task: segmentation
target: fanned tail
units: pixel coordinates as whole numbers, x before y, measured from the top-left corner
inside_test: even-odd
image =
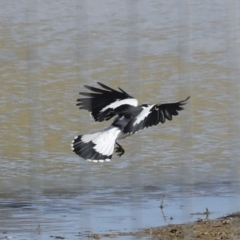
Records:
[[[71,144],[73,152],[74,152],[79,156],[88,161],[97,162],[107,162],[111,160],[114,149],[115,141],[120,131],[120,130],[115,127],[111,126],[111,127],[100,132],[95,133],[91,134],[81,135],[75,137]]]

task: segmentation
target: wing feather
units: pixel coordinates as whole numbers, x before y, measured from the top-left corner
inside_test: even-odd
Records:
[[[85,88],[92,91],[102,93],[104,92],[104,90],[93,87],[86,85],[84,85]]]
[[[172,120],[172,116],[176,116],[178,115],[178,111],[185,109],[181,106],[185,105],[190,97],[189,97],[184,100],[179,102],[173,103],[160,104],[152,105],[142,105],[142,110],[136,117],[132,118],[126,126],[123,131],[126,134],[132,134],[136,132],[145,128],[147,128],[160,123],[164,123],[166,119],[170,121]]]
[[[123,111],[130,106],[137,106],[138,103],[136,99],[135,99],[119,87],[120,92],[107,86],[99,82],[98,81],[98,85],[103,89],[85,85],[84,87],[93,92],[80,92],[79,94],[88,98],[81,98],[77,99],[77,104],[75,105],[79,106],[79,109],[84,109],[89,111],[95,120],[100,122],[106,120],[108,120],[114,116],[119,114],[119,108]],[[117,109],[116,111],[114,110]]]

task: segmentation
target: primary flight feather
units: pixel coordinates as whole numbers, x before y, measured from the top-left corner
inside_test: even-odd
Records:
[[[76,136],[71,145],[74,152],[85,160],[96,162],[103,162],[111,160],[115,144],[118,146],[115,149],[119,157],[123,155],[125,151],[117,141],[118,140],[124,138],[133,134],[140,130],[156,125],[159,123],[164,123],[166,119],[171,121],[173,116],[178,115],[178,111],[183,110],[183,105],[185,105],[190,97],[187,97],[185,100],[174,103],[158,104],[153,105],[147,104],[138,105],[138,101],[119,87],[119,91],[111,88],[103,84],[98,82],[98,85],[102,88],[98,88],[85,85],[85,88],[92,92],[79,92],[80,95],[86,96],[86,98],[81,98],[77,99],[77,105],[80,109],[84,109],[89,111],[94,119],[94,120],[99,122],[106,121],[114,117],[115,118],[112,124],[108,127],[96,133]]]

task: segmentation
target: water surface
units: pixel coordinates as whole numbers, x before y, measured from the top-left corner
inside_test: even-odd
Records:
[[[56,2],[42,1],[35,4],[29,1],[8,2],[0,5],[1,34],[0,45],[1,54],[0,123],[0,160],[1,164],[0,177],[0,231],[17,239],[21,236],[30,239],[43,239],[51,235],[63,235],[72,239],[82,239],[78,232],[87,236],[88,232],[130,231],[146,227],[190,221],[200,217],[191,213],[204,212],[207,206],[212,213],[211,217],[216,217],[239,210],[239,150],[240,144],[239,107],[240,93],[239,78],[239,7],[237,3],[229,5],[223,1],[201,1],[201,3],[170,1],[138,1],[133,3],[126,1],[117,2],[110,0],[104,2],[99,6],[96,1],[60,1]],[[120,87],[138,99],[140,103],[159,103],[179,101],[191,96],[189,103],[181,114],[172,121],[141,132],[120,142],[127,152],[120,159],[115,155],[110,163],[96,164],[87,163],[73,154],[69,146],[74,135],[97,131],[111,123],[94,123],[87,112],[78,110],[75,104],[79,92],[84,90],[83,84],[96,85],[97,80],[113,87]],[[159,207],[162,200],[165,204],[164,215]]]

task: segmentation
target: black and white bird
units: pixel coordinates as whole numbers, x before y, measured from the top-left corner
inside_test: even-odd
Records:
[[[171,121],[173,116],[178,115],[178,111],[184,110],[182,106],[186,104],[189,97],[184,100],[175,103],[155,104],[156,105],[146,104],[138,105],[138,101],[120,88],[118,88],[120,91],[111,88],[99,82],[98,85],[103,88],[98,88],[85,85],[84,87],[93,92],[80,92],[79,94],[87,97],[77,99],[79,109],[84,109],[90,112],[95,121],[99,122],[106,121],[114,117],[115,118],[112,124],[108,127],[100,131],[95,133],[76,136],[72,142],[71,146],[73,151],[82,158],[88,161],[97,162],[107,162],[111,160],[114,149],[120,158],[123,155],[125,151],[117,141],[133,134],[141,130],[158,124],[159,123],[164,123],[166,119]]]

